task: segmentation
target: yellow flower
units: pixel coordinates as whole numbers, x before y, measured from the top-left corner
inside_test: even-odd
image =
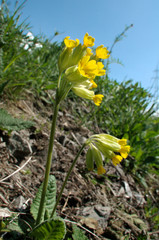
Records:
[[[90,56],[87,56],[87,55],[82,58],[81,59],[78,64],[78,69],[81,75],[85,77],[93,79],[97,76],[101,76],[105,75],[106,70],[102,68],[104,67],[104,66],[102,62],[97,62],[94,60],[90,60]]]
[[[106,71],[107,70],[103,69],[104,66],[102,62],[97,62],[98,71],[97,76],[101,76],[105,75]]]
[[[119,155],[114,155],[113,159],[112,157],[112,162],[115,166],[119,164],[122,160],[123,158]]]
[[[90,34],[86,33],[83,40],[83,45],[86,47],[90,47],[94,46],[94,44],[95,38],[94,38],[88,35]]]
[[[95,105],[100,106],[101,102],[102,102],[102,98],[105,97],[101,94],[97,94],[99,95],[94,95],[93,100],[95,104]]]
[[[95,60],[90,60],[90,56],[85,56],[79,61],[78,65],[78,69],[81,75],[88,78],[93,78],[98,75],[99,70],[98,66]]]
[[[127,139],[119,139],[118,142],[121,146],[125,146],[127,143]]]
[[[128,154],[130,151],[130,146],[128,145],[124,146],[121,146],[121,149],[119,151],[120,153],[123,158],[127,158]]]
[[[65,36],[64,42],[67,48],[72,49],[78,46],[79,44],[79,39],[73,40],[69,40],[70,37],[68,35],[66,38]]]
[[[97,88],[97,84],[92,80],[90,78],[91,85],[92,86],[88,89]]]
[[[106,172],[106,171],[102,165],[101,164],[98,168],[97,166],[97,171],[98,175],[105,174]]]
[[[108,51],[106,47],[103,46],[105,45],[101,45],[97,47],[96,50],[96,58],[106,59],[110,57],[109,51]]]
[[[86,56],[92,56],[93,54],[91,49],[89,48],[87,48],[86,51]]]

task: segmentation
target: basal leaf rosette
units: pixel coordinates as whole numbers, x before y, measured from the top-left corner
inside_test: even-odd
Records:
[[[102,174],[106,172],[103,166],[103,159],[111,159],[113,164],[116,166],[117,165],[121,162],[123,158],[127,158],[128,154],[130,151],[130,147],[127,143],[127,139],[119,139],[115,137],[108,134],[98,134],[91,136],[87,141],[89,148],[86,157],[86,165],[89,171],[94,169],[94,161],[97,167],[97,172],[98,174]]]

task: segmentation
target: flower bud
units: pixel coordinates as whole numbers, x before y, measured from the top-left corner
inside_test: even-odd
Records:
[[[68,68],[72,66],[77,65],[80,60],[86,53],[86,48],[83,48],[81,44],[79,44],[79,40],[78,39],[74,40],[69,40],[69,37],[66,37],[64,40],[65,46],[66,46],[62,52],[59,58],[58,65],[60,73],[67,69]]]
[[[65,74],[66,77],[69,82],[76,84],[82,84],[82,82],[87,80],[87,78],[81,75],[78,69],[78,66],[76,65],[74,66],[72,66],[66,69]]]
[[[93,152],[92,152],[91,148],[89,148],[86,155],[86,166],[89,171],[92,171],[94,168],[93,156]]]
[[[86,165],[88,169],[89,171],[90,169],[90,171],[94,169],[94,161],[96,164],[97,168],[97,172],[100,176],[100,174],[104,174],[106,171],[103,166],[103,163],[102,156],[99,150],[92,144],[89,145],[90,147],[87,152],[86,157]]]

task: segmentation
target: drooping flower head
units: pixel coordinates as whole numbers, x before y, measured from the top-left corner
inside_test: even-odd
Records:
[[[127,139],[119,139],[112,136],[108,134],[98,134],[92,136],[93,141],[95,144],[100,150],[103,154],[104,155],[112,159],[113,164],[116,165],[124,158],[127,158],[128,154],[130,150],[130,146],[128,145],[127,144]],[[120,154],[117,154],[118,153]]]
[[[94,160],[97,166],[97,172],[102,174],[102,171],[104,174],[103,165],[103,158],[99,156],[101,155],[106,159],[111,159],[113,164],[116,166],[117,165],[121,162],[123,158],[127,158],[128,154],[130,150],[130,146],[128,145],[127,144],[127,139],[119,139],[115,137],[108,134],[97,134],[90,137],[87,142],[88,142],[89,147],[90,147],[88,151],[89,151],[88,156],[86,156],[86,163],[88,170],[89,168],[89,166],[93,166],[92,160],[93,162]],[[94,150],[95,151],[99,153],[95,155],[98,160],[98,161],[93,158],[92,155],[94,154]]]
[[[77,95],[87,99],[90,99],[94,101],[95,105],[99,106],[102,100],[103,96],[102,94],[95,94],[92,90],[93,88],[97,88],[97,84],[94,80],[96,76],[101,76],[105,75],[106,70],[104,68],[104,64],[98,60],[100,59],[104,59],[108,57],[108,53],[107,49],[103,47],[103,45],[99,46],[96,50],[96,54],[94,55],[91,48],[94,46],[95,38],[86,33],[83,40],[83,45],[79,43],[79,39],[72,40],[68,35],[64,40],[65,47],[59,58],[58,64],[60,76],[62,74],[62,78],[65,83],[61,85],[61,92],[67,92],[72,89]],[[67,91],[62,90],[63,86],[67,86]],[[89,83],[90,84],[84,84]]]

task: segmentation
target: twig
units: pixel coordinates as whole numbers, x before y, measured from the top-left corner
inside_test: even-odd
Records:
[[[153,195],[151,191],[150,190],[148,191],[153,201],[156,203],[156,200]]]
[[[68,202],[70,194],[71,194],[71,191],[70,191],[64,205],[61,211],[62,212],[63,212]]]
[[[110,184],[111,183],[106,182],[107,185],[110,189],[114,196],[117,196],[116,192],[113,190]]]
[[[76,137],[72,131],[71,134],[72,136],[79,146],[83,146],[81,144]]]
[[[149,232],[148,235],[159,234],[159,231],[154,231],[156,232]]]
[[[10,203],[1,195],[3,194],[0,194],[0,198],[4,203],[8,205]]]
[[[33,157],[31,157],[24,163],[25,164],[21,166],[23,167],[20,167],[14,172],[8,176],[4,178],[1,180],[0,179],[0,183],[1,183],[8,179],[17,173],[26,166],[31,159]]]

